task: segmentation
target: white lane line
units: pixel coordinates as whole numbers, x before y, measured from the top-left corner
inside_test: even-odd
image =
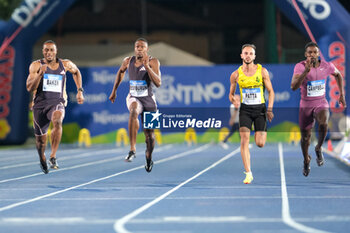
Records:
[[[126,156],[117,156],[117,157],[106,159],[103,160],[86,163],[65,168],[61,168],[57,170],[50,170],[50,173],[62,172],[63,171],[70,170],[74,169],[88,166],[93,165],[95,165],[112,161],[117,160],[123,159]],[[0,180],[0,183],[4,183],[17,180],[21,180],[24,179],[41,175],[45,175],[41,172],[37,173],[36,173],[24,176],[13,178],[2,180]]]
[[[78,165],[73,166],[65,168],[61,168],[57,170],[50,170],[50,173],[62,172],[63,171],[70,170],[74,169],[88,166],[93,165],[99,164],[116,160],[122,159],[126,156],[124,155],[120,156],[114,157],[113,158],[107,159],[91,162],[85,163]],[[20,180],[24,179],[41,175],[46,175],[42,172],[37,172],[39,173],[36,173],[24,176],[0,180],[0,184],[12,181]],[[154,152],[162,152],[160,151],[170,148],[166,146],[154,150],[156,151]],[[88,156],[87,153],[83,156]],[[37,163],[38,162],[34,163],[37,164]],[[115,151],[114,149],[113,152]],[[103,151],[106,152],[108,151]]]
[[[59,156],[59,161],[62,161],[76,159],[93,156],[95,155],[99,155],[103,153],[118,153],[123,151],[123,150],[127,151],[127,149],[123,148],[116,148],[112,149],[101,149],[97,151],[91,151],[76,155],[75,154],[79,153],[80,150],[74,152],[74,153],[67,155],[63,156]],[[11,165],[0,167],[0,170],[15,168],[33,165],[38,164],[37,160],[36,162],[19,163]],[[165,145],[167,146],[158,147],[153,151],[156,152],[159,150],[164,150],[172,147],[174,145]],[[64,151],[60,151],[60,154],[67,153]],[[74,156],[71,155],[73,154]]]
[[[88,157],[96,155],[100,155],[102,153],[117,153],[121,152],[121,149],[117,148],[119,149],[111,149],[95,151],[91,152],[87,152],[74,156],[68,155],[70,156],[59,157],[59,161],[62,161],[76,159],[81,158]],[[26,166],[35,165],[33,164],[38,164],[38,161],[32,162],[23,163],[19,163],[16,160],[17,164],[10,165],[6,166],[0,167],[0,170],[15,168]],[[72,153],[75,154],[77,153]]]
[[[19,160],[28,158],[28,154],[32,154],[37,156],[37,150],[35,149],[30,149],[32,150],[22,151],[18,151],[17,153],[13,153],[3,154],[1,158],[0,157],[0,162],[11,162],[15,160]],[[73,149],[59,149],[58,151],[58,155],[62,154],[71,153],[79,153],[83,152],[87,150],[86,148],[77,148]],[[101,150],[101,148],[97,148],[93,147],[94,148],[89,148],[90,152],[92,151],[96,151]],[[49,154],[50,150],[49,148],[45,151]]]
[[[298,223],[291,217],[289,207],[289,203],[287,190],[286,183],[284,165],[283,154],[283,150],[282,143],[278,143],[279,155],[280,165],[281,181],[281,185],[282,205],[282,219],[285,224],[289,226],[302,232],[313,233],[329,233],[326,231],[324,231],[309,227],[302,224]]]
[[[91,184],[101,181],[105,180],[124,174],[140,169],[144,169],[144,165],[143,165],[130,169],[107,176],[100,178],[84,183],[61,190],[36,197],[36,198],[29,199],[24,201],[11,204],[0,208],[0,212],[14,208],[20,206],[40,200],[45,198],[54,196],[58,194],[62,193]],[[195,149],[189,150],[185,152],[182,152],[156,162],[154,163],[161,163],[173,160],[179,158],[183,157],[192,153],[197,153],[202,151],[208,148],[209,144],[206,144]]]
[[[135,217],[151,207],[162,200],[186,184],[190,182],[218,165],[224,161],[228,159],[239,152],[241,148],[237,148],[237,149],[230,153],[225,156],[205,169],[190,178],[173,188],[167,192],[158,197],[152,201],[144,205],[125,216],[117,220],[114,225],[114,230],[119,233],[131,233],[125,228],[125,224]]]
[[[259,199],[281,199],[281,196],[248,196],[244,197],[240,196],[194,196],[190,197],[168,197],[167,200],[226,200]],[[124,197],[102,197],[98,198],[94,197],[80,198],[81,197],[73,198],[46,198],[45,201],[70,201],[74,202],[79,201],[106,201],[129,200],[153,200],[155,197],[132,197],[126,196]],[[297,199],[306,199],[304,198],[313,199],[332,199],[339,198],[336,196],[323,198],[323,197],[318,198],[314,197],[305,196],[301,196]],[[25,198],[1,198],[1,201],[21,201],[26,200]],[[339,197],[342,199],[350,199],[350,195],[346,197]],[[157,189],[164,189],[166,188],[153,187],[152,190]],[[38,189],[32,188],[34,189],[26,189],[29,190],[46,190],[48,189]],[[6,191],[10,191],[13,189],[0,189]],[[93,188],[93,190],[101,190],[98,188]],[[82,190],[90,190],[88,189],[82,188]],[[123,186],[123,190],[125,190],[124,188]],[[150,187],[147,188],[151,189]],[[112,188],[109,189],[112,190]]]
[[[248,218],[244,216],[218,216],[214,217],[200,216],[165,216],[161,217],[138,219],[131,219],[129,223],[136,224],[154,224],[175,223],[180,224],[187,223],[279,223],[283,222],[281,218]],[[109,225],[114,223],[116,219],[103,219],[95,218],[75,217],[53,218],[40,218],[11,217],[0,219],[0,225],[18,225],[22,224],[29,225],[39,225],[43,226],[50,225],[96,225],[107,224]],[[305,218],[298,218],[298,221],[303,222],[309,222],[322,223],[326,222],[330,223],[343,222],[350,222],[350,216],[319,216],[321,217]]]

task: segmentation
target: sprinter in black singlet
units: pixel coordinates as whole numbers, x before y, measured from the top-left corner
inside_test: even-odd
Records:
[[[149,111],[152,112],[157,110],[157,107],[154,95],[152,91],[152,84],[159,88],[161,84],[160,64],[158,59],[148,56],[148,44],[147,40],[143,38],[136,39],[134,50],[135,56],[125,58],[117,73],[112,92],[109,98],[113,104],[116,98],[116,91],[123,79],[126,71],[128,68],[129,76],[130,92],[126,99],[127,106],[130,112],[129,123],[128,123],[130,142],[130,150],[124,161],[131,162],[136,156],[136,138],[139,126],[138,116],[145,111]],[[146,140],[146,163],[145,168],[147,172],[151,172],[153,166],[152,155],[155,142],[154,129],[144,129],[144,132]]]
[[[45,153],[47,138],[47,132],[51,121],[52,122],[53,128],[51,134],[51,141],[52,147],[49,162],[51,168],[58,169],[56,154],[62,135],[62,123],[65,113],[65,107],[67,103],[66,84],[66,71],[72,73],[77,89],[77,93],[76,97],[78,104],[84,103],[81,73],[75,64],[69,60],[64,60],[56,58],[57,52],[57,47],[54,41],[49,40],[49,41],[44,42],[42,51],[44,58],[31,63],[29,70],[29,74],[26,85],[28,92],[32,92],[34,100],[33,111],[33,117],[34,131],[36,139],[36,146],[39,156],[41,169],[46,174],[49,172]]]

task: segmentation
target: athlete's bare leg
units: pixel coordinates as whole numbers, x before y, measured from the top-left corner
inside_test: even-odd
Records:
[[[244,167],[246,172],[251,172],[250,157],[249,147],[250,131],[251,130],[246,127],[241,127],[239,131],[240,131],[241,143],[241,155]]]
[[[146,149],[146,160],[148,161],[152,160],[152,153],[154,149],[155,143],[155,139],[154,130],[152,129],[144,129],[145,139],[147,151]]]
[[[137,102],[133,102],[130,106],[130,113],[128,125],[129,130],[130,146],[130,151],[136,151],[136,141],[137,133],[139,129],[139,123],[137,110],[138,104]]]
[[[62,134],[62,123],[64,114],[60,111],[56,111],[52,114],[52,118],[51,121],[53,125],[53,128],[51,132],[51,153],[50,158],[54,158],[56,157],[56,153],[58,149],[61,140]]]
[[[318,142],[315,148],[316,151],[320,151],[326,137],[328,129],[329,110],[327,109],[320,111],[316,116],[316,121],[317,121],[319,126],[318,129]]]
[[[307,130],[305,130],[301,129],[301,147],[303,156],[305,161],[308,161],[308,155],[309,155],[308,151],[311,141],[311,129]]]
[[[310,167],[309,165],[311,158],[309,155],[308,151],[310,143],[311,143],[311,129],[305,130],[301,129],[301,147],[304,159],[304,165],[303,172],[304,176],[308,176],[308,175],[310,171]]]
[[[154,130],[152,129],[144,129],[144,131],[146,142],[146,148],[147,146],[146,153],[146,163],[145,168],[147,172],[151,172],[153,166],[152,155],[153,150],[155,145],[155,139]]]
[[[329,111],[328,109],[325,109],[317,113],[316,117],[316,121],[317,121],[319,126],[318,129],[318,142],[315,148],[316,157],[316,161],[318,165],[318,166],[322,166],[324,163],[324,159],[322,151],[322,146],[326,137],[328,129]]]
[[[261,148],[264,147],[266,141],[267,133],[268,132],[262,131],[259,131],[255,132],[255,141],[257,146]]]
[[[43,172],[46,174],[49,172],[46,160],[45,151],[47,139],[47,135],[45,134],[46,135],[36,136],[36,146],[38,153],[40,162],[40,166]]]
[[[47,134],[44,135],[36,136],[35,135],[36,139],[36,147],[39,157],[42,161],[46,161],[45,153],[47,137]]]

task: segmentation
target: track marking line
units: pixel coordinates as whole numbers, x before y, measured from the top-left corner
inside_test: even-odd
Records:
[[[274,199],[281,199],[281,196],[248,196],[244,197],[238,196],[193,196],[189,197],[168,197],[167,200],[235,200],[256,199],[254,200],[261,199],[269,200]],[[124,197],[102,197],[98,198],[94,197],[79,198],[81,197],[73,198],[46,198],[46,201],[74,201],[72,202],[81,201],[105,201],[128,200],[153,200],[155,197],[130,197],[126,196]],[[325,197],[319,197],[321,198],[306,196],[301,196],[296,198],[299,199],[335,199],[339,196]],[[4,191],[23,190],[47,190],[47,188],[36,189],[35,187],[30,189],[0,189],[0,190]],[[26,200],[25,198],[2,198],[1,201],[21,201]],[[137,187],[142,190],[149,189],[165,189],[164,187],[160,188],[154,187]],[[341,196],[340,199],[350,199],[350,196]],[[91,188],[94,190],[102,190],[97,188]],[[82,188],[82,190],[87,190],[89,189]],[[122,190],[125,190],[124,186]],[[108,191],[108,189],[103,189]]]
[[[328,232],[305,226],[305,225],[298,223],[291,217],[289,207],[289,203],[287,190],[286,183],[284,166],[283,155],[283,147],[281,143],[278,144],[279,155],[280,165],[281,181],[281,185],[282,205],[282,219],[285,224],[293,228],[302,232],[313,233],[328,233]]]
[[[155,224],[172,223],[177,224],[200,223],[281,223],[283,222],[281,218],[250,218],[243,216],[218,216],[214,217],[202,216],[165,216],[163,217],[158,217],[139,219],[134,219],[130,220],[130,223],[135,224]],[[114,223],[116,219],[98,218],[75,217],[51,218],[37,218],[15,217],[9,217],[0,219],[0,225],[31,225],[39,226],[64,225],[104,225],[108,224],[109,225]],[[350,222],[350,216],[320,216],[322,217],[304,218],[298,218],[298,221],[305,222],[317,222],[321,223],[328,222]]]
[[[218,165],[224,161],[228,159],[239,152],[240,151],[240,147],[228,154],[219,160],[190,178],[173,188],[167,192],[161,195],[155,199],[150,202],[149,202],[125,216],[117,220],[116,221],[114,225],[114,229],[116,232],[123,233],[132,233],[125,228],[125,224],[135,217],[151,207],[162,200],[186,184],[190,182]]]
[[[24,201],[11,204],[0,208],[0,212],[14,208],[20,206],[37,201],[49,197],[72,190],[95,183],[115,177],[124,174],[144,168],[144,164],[140,166],[136,167],[116,173],[115,173],[111,175],[96,179],[77,185],[64,189],[50,193],[43,195],[30,199]],[[208,146],[209,148],[209,144],[205,144],[205,145],[199,147],[195,149],[186,151],[187,152],[182,152],[161,160],[157,161],[157,163],[161,163],[173,160],[179,158],[183,157],[192,153],[197,153],[202,151],[203,150],[207,149]]]
[[[81,158],[88,157],[96,155],[100,155],[102,153],[119,153],[126,149],[122,148],[115,148],[113,149],[103,149],[97,150],[81,153],[78,152],[82,150],[77,150],[79,151],[69,150],[68,155],[60,156],[59,155],[59,160],[62,161],[68,160]],[[0,167],[0,170],[14,168],[38,164],[38,162],[28,162],[26,163],[16,164]],[[157,148],[156,147],[155,152],[164,150],[165,149],[170,148],[173,146],[171,145],[165,145],[167,146]],[[62,151],[64,152],[59,152],[62,153],[67,153],[67,151]],[[74,155],[78,153],[80,154],[78,155]],[[16,163],[17,161],[17,156],[16,158]],[[85,150],[83,150],[83,151],[87,151]],[[70,153],[71,151],[71,155]]]
[[[106,159],[98,161],[90,162],[82,164],[64,168],[61,168],[57,170],[50,170],[50,173],[54,173],[63,171],[70,170],[74,169],[88,166],[93,165],[99,164],[116,160],[122,159],[126,156],[125,155],[121,155],[113,158],[107,159]],[[0,180],[0,184],[12,181],[24,179],[41,175],[48,175],[41,172],[37,172],[39,173],[36,173],[24,176]],[[168,147],[163,147],[156,150],[154,151],[156,152],[160,152]],[[83,156],[85,157],[88,156],[87,153]],[[38,164],[37,162],[34,164]],[[115,152],[115,150],[112,151]]]
[[[121,149],[109,149],[107,150],[102,150],[98,151],[88,152],[83,153],[76,156],[64,156],[59,158],[60,161],[63,161],[72,159],[76,159],[98,155],[102,153],[117,153],[121,152]],[[34,162],[30,162],[18,164],[9,165],[1,167],[0,166],[0,170],[1,170],[20,167],[27,166],[31,165],[38,164],[38,161]],[[75,154],[74,152],[73,154]]]

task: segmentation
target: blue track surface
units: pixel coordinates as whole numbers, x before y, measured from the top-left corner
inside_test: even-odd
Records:
[[[305,178],[302,174],[302,159],[300,148],[284,144],[270,144],[261,149],[255,146],[251,149],[252,165],[254,180],[252,184],[246,185],[242,183],[244,176],[242,163],[238,145],[230,145],[230,150],[225,150],[217,145],[208,144],[189,147],[182,145],[171,145],[157,146],[153,155],[155,163],[152,173],[147,173],[144,168],[144,145],[137,145],[137,158],[131,163],[123,162],[128,149],[111,146],[95,146],[88,149],[61,147],[57,154],[60,170],[52,170],[46,175],[41,172],[35,149],[0,150],[0,232],[25,232],[29,233],[46,232],[74,232],[78,233],[101,232],[107,233],[148,232],[184,233],[195,232],[201,233],[224,232],[255,232],[259,233],[282,232],[350,232],[350,168],[337,160],[327,156],[324,167],[317,167],[314,152],[309,177]]]

